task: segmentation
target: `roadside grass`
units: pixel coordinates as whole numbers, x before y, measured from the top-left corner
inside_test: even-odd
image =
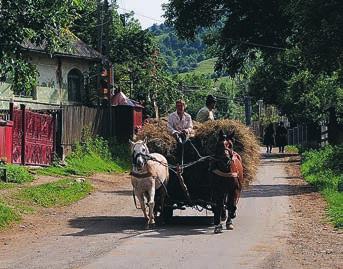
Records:
[[[37,170],[36,173],[42,175],[54,175],[63,176],[74,175],[87,176],[99,172],[105,172],[112,173],[110,172],[122,173],[130,169],[130,165],[129,150],[127,145],[119,144],[115,142],[110,143],[99,137],[92,137],[87,133],[80,144],[75,145],[73,151],[66,159],[67,166],[62,166],[57,164],[52,166]]]
[[[12,223],[20,220],[20,216],[9,206],[2,201],[0,201],[0,230],[6,227],[10,224]]]
[[[298,154],[299,152],[299,150],[297,146],[291,145],[287,145],[286,147],[285,145],[285,150],[287,153],[291,153]]]
[[[86,181],[82,182],[77,182],[71,179],[64,179],[51,183],[44,184],[37,186],[27,188],[20,191],[15,196],[15,198],[24,203],[27,202],[30,204],[45,207],[64,206],[69,205],[85,197],[92,191],[92,187],[90,183]]]
[[[311,150],[304,153],[301,167],[301,171],[305,180],[316,187],[324,196],[328,203],[328,214],[336,228],[343,228],[343,194],[342,190],[343,182],[343,145],[338,146],[326,146],[325,148],[318,150]]]
[[[0,180],[0,190],[4,189],[8,189],[16,187],[16,184],[15,183],[11,183],[1,182]]]
[[[29,171],[26,167],[17,165],[10,164],[6,164],[5,166],[7,171],[7,179],[9,183],[15,183],[20,184],[30,182],[34,180],[34,177]],[[3,182],[1,182],[0,189],[2,185],[3,189],[11,186],[11,184],[3,184]]]

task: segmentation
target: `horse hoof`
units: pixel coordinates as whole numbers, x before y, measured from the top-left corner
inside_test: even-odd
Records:
[[[220,224],[218,225],[216,225],[214,231],[215,235],[216,234],[222,233],[222,225]]]
[[[233,224],[231,223],[226,223],[226,229],[229,230],[233,230],[234,228]]]

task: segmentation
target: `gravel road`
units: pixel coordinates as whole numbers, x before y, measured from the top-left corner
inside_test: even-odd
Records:
[[[212,213],[204,211],[200,213],[191,209],[183,211],[178,210],[173,224],[145,231],[141,212],[135,209],[132,200],[129,175],[104,176],[100,175],[92,179],[97,191],[70,207],[45,210],[36,214],[25,217],[24,222],[9,231],[0,233],[0,268],[59,268],[187,268],[301,268],[292,260],[287,245],[287,239],[290,235],[290,197],[297,194],[292,185],[288,185],[289,179],[285,171],[285,159],[276,155],[263,158],[255,183],[244,190],[238,205],[237,217],[234,221],[235,230],[231,231],[224,230],[222,234],[213,234]]]

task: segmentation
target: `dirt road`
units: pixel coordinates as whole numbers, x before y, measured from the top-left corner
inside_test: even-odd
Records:
[[[301,194],[289,182],[289,178],[285,171],[285,159],[276,157],[263,159],[256,181],[243,192],[238,208],[237,217],[234,222],[235,230],[213,235],[212,214],[208,212],[198,212],[190,209],[177,212],[173,225],[159,227],[153,230],[144,230],[140,211],[135,210],[132,199],[129,176],[117,176],[97,177],[93,180],[97,191],[85,199],[70,207],[44,211],[26,218],[23,223],[11,231],[0,233],[0,268],[166,268],[302,268],[292,257],[287,244],[291,233],[290,196]]]

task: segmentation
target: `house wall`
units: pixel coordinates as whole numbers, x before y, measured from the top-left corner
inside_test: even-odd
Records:
[[[89,71],[89,69],[92,64],[90,60],[83,59],[60,57],[50,57],[49,55],[45,54],[30,52],[29,56],[30,62],[36,65],[39,74],[38,81],[39,81],[36,92],[33,97],[24,97],[14,96],[9,83],[0,82],[0,109],[8,109],[9,105],[9,99],[13,97],[14,103],[24,101],[28,108],[39,109],[49,108],[49,105],[45,105],[40,103],[54,104],[56,105],[65,104],[73,104],[74,102],[68,101],[68,74],[70,70],[76,68],[82,72],[83,74]],[[58,70],[59,64],[60,62],[61,78],[63,79],[59,79]],[[85,94],[84,90],[82,94]]]

